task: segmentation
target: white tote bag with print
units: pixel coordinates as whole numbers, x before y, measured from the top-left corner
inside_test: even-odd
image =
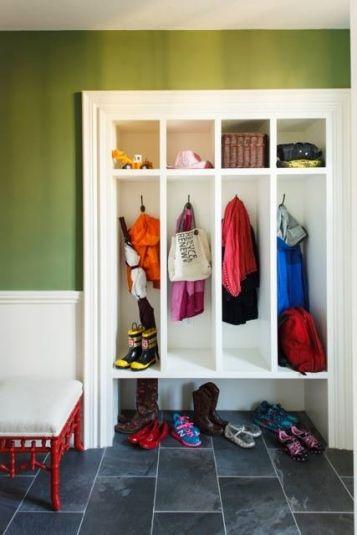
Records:
[[[192,230],[178,233],[172,237],[169,255],[168,264],[169,277],[171,281],[196,281],[208,278],[211,274],[211,254],[206,232],[203,229],[195,228]]]

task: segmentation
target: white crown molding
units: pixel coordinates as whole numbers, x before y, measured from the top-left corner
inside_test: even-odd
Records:
[[[0,305],[7,305],[48,304],[53,304],[57,305],[66,304],[78,304],[82,299],[82,292],[78,291],[25,291],[0,291]]]

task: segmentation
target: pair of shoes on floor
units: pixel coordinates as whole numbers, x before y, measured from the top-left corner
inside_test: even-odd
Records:
[[[279,404],[270,404],[266,401],[264,401],[255,409],[253,416],[253,421],[256,425],[274,432],[279,429],[288,430],[290,429],[292,425],[298,423],[298,418],[295,416],[289,413]]]
[[[289,431],[279,429],[275,432],[277,441],[283,450],[294,460],[303,462],[307,461],[309,453],[316,454],[321,454],[325,449],[322,443],[309,431],[299,427],[292,425]]]
[[[159,446],[160,442],[168,436],[169,432],[169,425],[165,422],[160,423],[156,420],[146,426],[136,433],[128,437],[128,440],[131,444],[139,446],[144,449],[155,449]]]
[[[142,371],[156,363],[156,359],[159,358],[157,340],[157,333],[156,328],[145,329],[142,325],[138,325],[133,323],[131,328],[128,332],[128,352],[124,357],[120,358],[115,361],[115,367],[121,369],[126,369],[130,368],[133,371]]]
[[[202,443],[200,437],[200,431],[193,423],[188,416],[181,415],[178,413],[173,413],[173,419],[171,433],[172,436],[183,445],[186,447],[199,447]]]
[[[214,383],[208,382],[203,385],[197,390],[192,393],[194,409],[193,420],[195,424],[202,433],[209,435],[222,435],[228,422],[222,419],[216,411],[219,395],[219,389]]]
[[[255,440],[253,439],[260,437],[262,433],[261,429],[257,425],[251,424],[246,424],[238,426],[235,426],[230,423],[228,423],[225,428],[224,433],[225,437],[236,445],[242,448],[251,448],[255,446]]]

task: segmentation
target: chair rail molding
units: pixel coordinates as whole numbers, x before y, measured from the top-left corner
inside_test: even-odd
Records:
[[[35,291],[17,290],[15,291],[0,291],[0,305],[9,304],[63,304],[75,304],[80,302],[82,298],[82,292],[78,291]]]

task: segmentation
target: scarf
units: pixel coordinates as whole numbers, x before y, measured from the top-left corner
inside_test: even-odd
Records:
[[[237,196],[227,204],[222,223],[222,246],[225,248],[222,266],[222,282],[224,287],[231,295],[235,297],[239,295],[241,291],[241,282],[251,273],[257,271],[257,264],[253,247],[249,217],[243,202]]]

